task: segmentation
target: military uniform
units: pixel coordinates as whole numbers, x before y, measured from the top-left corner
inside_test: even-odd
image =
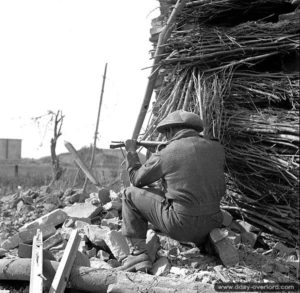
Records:
[[[220,211],[220,201],[225,191],[224,168],[224,149],[217,141],[204,139],[194,129],[182,129],[169,141],[165,148],[154,154],[142,165],[136,152],[127,152],[127,168],[133,187],[127,188],[124,192],[122,212],[123,220],[123,234],[128,237],[145,239],[148,221],[154,225],[160,230],[178,241],[190,241],[199,244],[203,243],[211,230],[222,225],[222,215]],[[163,189],[147,188],[141,188],[150,185],[160,179]]]

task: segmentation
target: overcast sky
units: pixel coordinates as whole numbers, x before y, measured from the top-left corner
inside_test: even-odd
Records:
[[[108,148],[110,141],[129,138],[132,134],[144,94],[150,70],[141,70],[152,64],[149,52],[153,47],[149,41],[151,20],[159,14],[158,0],[117,0],[111,1],[93,0],[0,0],[0,138],[22,138],[22,157],[36,158],[50,154],[49,143],[52,134],[51,130],[46,124],[45,118],[39,126],[31,118],[46,114],[48,110],[56,111],[60,109],[66,115],[57,149],[58,153],[66,152],[62,141],[69,140],[77,149],[93,141],[104,68],[106,61],[108,66],[100,124],[98,146]]]

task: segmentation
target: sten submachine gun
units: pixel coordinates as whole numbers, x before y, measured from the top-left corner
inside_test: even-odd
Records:
[[[158,146],[165,145],[165,142],[151,141],[138,141],[136,142],[137,146],[139,146],[147,148],[151,147],[153,148],[157,148]],[[114,149],[122,147],[125,147],[125,142],[121,141],[112,141],[109,148]]]

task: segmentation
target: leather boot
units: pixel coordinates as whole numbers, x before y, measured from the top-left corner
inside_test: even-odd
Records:
[[[129,246],[130,251],[130,255],[125,258],[121,267],[120,266],[117,270],[132,272],[133,271],[146,271],[151,269],[152,268],[152,264],[150,259],[146,251],[146,243],[145,239],[129,238],[126,237],[126,240]]]
[[[123,262],[122,266],[117,268],[117,270],[121,271],[134,272],[141,271],[146,272],[152,268],[152,264],[149,257],[146,253],[142,253],[138,255],[129,255]]]

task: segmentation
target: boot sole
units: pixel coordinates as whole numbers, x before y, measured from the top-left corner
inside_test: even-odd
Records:
[[[135,272],[133,271],[139,272],[137,271],[146,272],[152,268],[152,264],[151,261],[144,261],[133,265],[130,267],[129,267],[125,270],[123,271],[131,272]]]

